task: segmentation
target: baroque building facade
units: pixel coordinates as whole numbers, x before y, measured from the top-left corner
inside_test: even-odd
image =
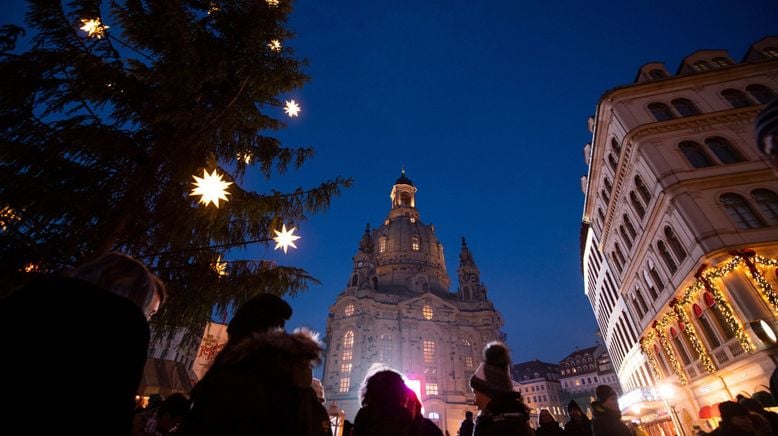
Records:
[[[641,68],[634,83],[606,91],[598,103],[595,116],[589,120],[592,142],[583,148],[589,171],[582,184],[585,195],[582,232],[582,256],[584,287],[625,394],[620,401],[624,412],[647,424],[692,434],[693,424],[710,431],[709,411],[720,402],[763,389],[776,366],[775,330],[778,311],[778,177],[756,148],[753,123],[758,113],[778,90],[778,37],[767,37],[753,44],[741,62],[734,62],[725,50],[700,50],[685,58],[674,75],[661,63],[648,63]]]
[[[511,374],[515,382],[514,390],[521,393],[525,403],[530,409],[530,422],[533,427],[537,427],[539,411],[547,408],[558,423],[565,423],[568,416],[565,403],[563,403],[564,396],[560,382],[560,365],[544,362],[536,359],[531,361],[515,364],[511,367]]]
[[[431,419],[442,429],[455,434],[467,409],[475,412],[469,380],[481,360],[481,351],[489,341],[506,339],[501,331],[503,320],[487,296],[487,287],[481,282],[480,272],[463,237],[457,272],[459,287],[452,293],[444,258],[444,250],[436,235],[434,226],[426,224],[421,220],[416,201],[417,189],[404,172],[391,189],[391,208],[382,225],[374,229],[367,227],[359,244],[346,286],[329,310],[326,332],[326,350],[322,380],[327,396],[327,408],[334,407],[344,411],[346,419],[353,420],[359,408],[359,389],[364,379],[376,370],[387,367],[400,371],[418,391],[427,417]]]

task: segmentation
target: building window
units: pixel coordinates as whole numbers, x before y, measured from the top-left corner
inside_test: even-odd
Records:
[[[345,393],[349,391],[350,385],[350,377],[341,377],[339,381],[338,392],[341,393]]]
[[[773,220],[778,220],[778,195],[773,191],[766,189],[756,189],[751,192],[752,197],[756,202],[763,214]]]
[[[657,121],[662,121],[669,120],[674,118],[674,116],[670,109],[666,104],[662,103],[655,103],[648,104],[648,109],[656,120]]]
[[[667,241],[676,257],[679,262],[683,261],[687,255],[687,254],[681,243],[673,231],[671,227],[665,226],[664,233]]]
[[[439,423],[440,417],[439,413],[435,412],[429,412],[428,416],[428,420],[429,419],[433,421],[437,424]],[[434,394],[437,395],[437,394],[438,393]],[[436,389],[437,391],[437,386]]]
[[[694,314],[697,319],[703,333],[703,335],[707,341],[711,349],[715,349],[721,345],[721,342],[715,332],[702,308],[698,304],[694,303],[692,308]]]
[[[657,241],[657,248],[664,262],[671,274],[675,273],[677,270],[677,266],[672,256],[666,246],[664,241]]]
[[[619,227],[619,231],[626,246],[627,246],[628,250],[631,250],[632,246],[632,241],[626,231],[624,226],[622,225],[620,226]]]
[[[415,235],[411,237],[411,246],[413,251],[418,251],[420,250],[420,246],[419,237]]]
[[[767,47],[761,50],[763,51],[764,55],[770,58],[773,58],[778,57],[778,48],[774,47]]]
[[[602,197],[604,201],[606,204],[609,203],[610,198],[609,197],[609,193],[604,189],[602,189],[601,192]]]
[[[624,258],[623,252],[619,244],[617,242],[615,245],[615,251],[620,263],[623,265],[626,265],[625,256]]]
[[[642,313],[639,318],[642,318],[644,314],[648,312],[648,308],[645,300],[639,288],[635,287],[635,297],[639,305],[641,310],[639,311]]]
[[[618,163],[615,157],[612,153],[609,153],[608,157],[608,161],[611,167],[614,171],[616,171],[618,164]]]
[[[379,242],[379,253],[384,253],[386,249],[386,245],[387,241],[386,237],[382,237]]]
[[[615,251],[612,251],[611,254],[611,258],[612,258],[617,269],[619,273],[621,273],[623,269],[623,266],[618,257]]]
[[[462,339],[463,352],[464,358],[465,368],[472,368],[474,365],[472,345],[467,339]]]
[[[711,150],[722,163],[725,164],[740,162],[744,160],[735,147],[725,139],[721,137],[713,137],[705,139],[705,142]]]
[[[353,356],[353,350],[351,349],[346,349],[342,351],[341,359],[344,361],[348,361],[352,360]]]
[[[750,229],[762,227],[765,225],[742,196],[734,193],[726,193],[720,196],[720,200],[730,218],[738,229]]]
[[[707,71],[711,69],[710,65],[705,61],[698,61],[693,64],[692,67],[695,71],[700,72]]]
[[[709,157],[698,143],[691,141],[684,141],[679,144],[679,148],[691,165],[695,168],[702,168],[715,165],[714,164]]]
[[[431,320],[433,316],[433,310],[431,306],[427,304],[425,304],[422,309],[422,314],[425,320]]]
[[[379,361],[386,363],[392,363],[393,345],[392,337],[387,334],[382,334],[380,337],[378,346],[379,348]]]
[[[667,74],[663,71],[658,69],[654,69],[649,71],[649,74],[650,78],[655,79],[659,79],[666,78]]]
[[[751,84],[753,85],[748,85],[745,89],[755,100],[761,104],[765,104],[769,102],[775,95],[772,90],[765,86],[760,84]]]
[[[410,223],[414,223],[416,222],[416,218],[414,217],[410,217],[409,219]]]
[[[613,150],[616,154],[616,156],[620,156],[621,150],[621,145],[618,140],[615,139],[617,138],[612,138],[611,142],[611,146]]]
[[[631,221],[628,215],[624,213],[623,217],[624,223],[627,230],[627,231],[632,239],[634,239],[637,235],[635,228],[631,222]]]
[[[354,332],[350,330],[346,332],[344,336],[343,345],[345,349],[349,349],[353,348],[354,338]]]
[[[663,282],[652,261],[649,258],[649,273],[656,287],[660,290],[664,288],[664,286]]]
[[[341,366],[341,374],[350,374],[352,369],[352,363],[350,362],[346,362],[348,363],[342,363]]]
[[[353,315],[355,311],[355,307],[354,304],[349,303],[345,308],[344,311],[345,316],[349,317]],[[353,342],[353,333],[352,335],[352,344]]]
[[[724,67],[728,66],[733,65],[733,63],[730,59],[723,57],[716,57],[711,60],[715,64],[719,67]]]
[[[722,97],[726,99],[733,108],[740,108],[750,106],[754,103],[742,92],[740,90],[732,89],[726,89],[721,92]]]
[[[674,345],[675,345],[676,351],[680,357],[682,361],[684,366],[690,365],[691,360],[687,351],[683,343],[681,338],[678,334],[677,330],[673,327],[670,327],[670,336]]]
[[[642,179],[639,175],[636,175],[634,179],[635,185],[640,195],[645,203],[648,204],[652,197],[652,196]]]
[[[435,363],[435,342],[431,340],[423,340],[423,359],[425,363]]]
[[[637,215],[642,219],[645,215],[645,209],[634,191],[630,191],[629,198],[630,196],[630,202]]]
[[[671,103],[678,113],[683,117],[693,116],[701,113],[689,99],[681,98],[679,99],[674,99]]]

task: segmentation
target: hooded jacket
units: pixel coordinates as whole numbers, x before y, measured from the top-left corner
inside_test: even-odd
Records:
[[[632,436],[632,432],[628,428],[621,419],[621,411],[608,409],[597,400],[591,403],[593,413],[592,428],[592,432],[594,436]]]
[[[571,412],[570,414],[571,418],[564,426],[565,436],[592,436],[592,431],[591,422],[589,419],[577,403],[573,400],[571,400],[567,407],[569,413],[575,408],[577,410],[581,413],[581,418],[577,421],[573,419]]]
[[[180,434],[195,436],[214,435],[253,435],[326,436],[331,434],[327,412],[319,402],[312,388],[312,365],[318,363],[322,348],[315,335],[307,331],[296,331],[292,334],[279,330],[262,333],[256,333],[224,348],[216,358],[213,365],[192,391],[192,409],[182,423]]]

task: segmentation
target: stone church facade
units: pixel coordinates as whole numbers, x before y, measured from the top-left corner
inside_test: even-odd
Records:
[[[322,380],[327,396],[327,408],[335,406],[345,412],[346,419],[353,420],[359,408],[359,389],[366,376],[379,369],[390,368],[400,371],[420,393],[425,415],[451,434],[455,434],[466,410],[475,411],[469,379],[480,361],[481,352],[485,344],[493,340],[504,340],[501,317],[487,297],[487,289],[481,281],[479,270],[463,237],[457,272],[459,287],[452,293],[444,259],[444,249],[436,236],[434,226],[423,223],[416,206],[416,188],[404,172],[391,189],[391,208],[382,225],[374,229],[367,227],[353,259],[353,267],[346,286],[329,310],[326,334],[327,347]]]

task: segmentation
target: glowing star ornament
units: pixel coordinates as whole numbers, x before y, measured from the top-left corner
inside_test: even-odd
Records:
[[[222,175],[217,173],[216,168],[210,175],[204,168],[203,173],[203,179],[193,175],[195,187],[190,194],[190,196],[198,195],[202,196],[198,202],[206,206],[211,202],[219,209],[219,200],[229,201],[225,195],[230,194],[225,190],[233,182],[227,182],[222,180]]]
[[[280,40],[276,39],[270,41],[267,45],[270,50],[276,52],[280,52],[282,47]]]
[[[284,223],[281,231],[273,230],[276,234],[276,235],[273,239],[276,243],[274,250],[281,248],[283,249],[284,253],[287,253],[287,248],[290,246],[294,248],[297,248],[293,242],[301,238],[293,234],[296,228],[293,227],[287,231]]]
[[[100,39],[104,36],[105,30],[109,28],[109,26],[103,25],[99,17],[92,19],[81,19],[81,23],[84,25],[80,29],[86,32],[88,37],[94,37]]]
[[[285,101],[285,106],[284,110],[286,114],[290,117],[297,117],[301,109],[298,103],[293,100],[289,100],[291,101]]]
[[[219,255],[216,262],[214,262],[211,266],[212,270],[216,272],[218,276],[222,277],[223,276],[227,276],[228,274],[227,269],[226,271],[227,266],[227,262],[223,262],[221,261],[221,257]]]
[[[266,3],[271,7],[278,7],[279,5],[279,0],[266,0]]]

